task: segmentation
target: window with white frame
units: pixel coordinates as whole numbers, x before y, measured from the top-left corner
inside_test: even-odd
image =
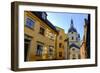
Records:
[[[48,55],[53,57],[54,51],[54,47],[53,46],[49,46],[48,53]]]
[[[36,54],[38,56],[42,56],[43,46],[44,45],[38,44],[37,43]]]
[[[29,28],[33,28],[35,24],[35,21],[32,19],[28,17],[27,19],[26,17],[26,26],[31,27]]]

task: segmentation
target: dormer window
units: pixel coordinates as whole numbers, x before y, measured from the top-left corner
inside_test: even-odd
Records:
[[[42,18],[45,20],[47,15],[44,11],[42,14]]]

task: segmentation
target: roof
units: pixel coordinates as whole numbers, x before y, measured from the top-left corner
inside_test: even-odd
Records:
[[[57,30],[65,30],[63,28],[56,26],[55,26]]]
[[[70,30],[69,28],[68,33],[71,32],[77,32],[77,31],[74,27],[70,27]]]
[[[31,12],[34,14],[39,18],[45,23],[52,29],[56,32],[58,33],[58,31],[57,31],[55,26],[47,19],[44,20],[42,17],[42,13],[44,12]],[[47,15],[45,11],[44,13]]]
[[[79,49],[80,49],[80,47],[73,43],[69,46],[70,48],[75,47]]]
[[[71,19],[71,22],[70,27],[68,31],[68,33],[71,32],[76,32],[78,31],[74,28],[73,19]]]

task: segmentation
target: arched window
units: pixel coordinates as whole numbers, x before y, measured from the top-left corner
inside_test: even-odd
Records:
[[[72,51],[75,51],[75,48],[72,48]]]
[[[72,59],[76,59],[75,54],[73,54],[72,57]]]
[[[78,55],[78,59],[80,59],[80,55]]]
[[[74,39],[73,35],[72,37],[72,41]]]
[[[59,52],[59,57],[62,57],[62,52]]]

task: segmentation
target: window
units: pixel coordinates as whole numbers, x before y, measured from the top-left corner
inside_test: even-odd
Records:
[[[72,41],[74,38],[75,37],[72,37]]]
[[[36,55],[38,56],[42,56],[43,46],[39,44],[37,46]]]
[[[72,51],[75,51],[75,48],[72,48]]]
[[[80,55],[78,55],[78,59],[80,59]]]
[[[59,39],[62,40],[62,36],[60,36]]]
[[[31,27],[29,28],[33,28],[33,27],[35,23],[35,21],[31,20],[33,19],[27,18],[26,21],[26,26]]]
[[[39,33],[43,35],[44,35],[45,29],[41,27],[40,26],[40,30]]]
[[[42,17],[45,21],[46,18],[46,15],[43,11],[42,16]]]
[[[63,47],[62,46],[62,43],[59,43],[59,48]]]
[[[28,39],[24,39],[24,61],[27,61],[27,56],[30,44],[30,40]]]
[[[62,52],[59,52],[59,57],[62,57]]]
[[[53,33],[50,34],[50,39],[53,40],[54,40],[55,37]]]
[[[46,29],[46,34],[45,34],[49,39],[54,41],[55,39],[55,34],[53,33],[48,29]]]
[[[75,56],[75,55],[74,53],[72,59],[76,59]]]
[[[72,34],[74,33],[72,32],[71,32]]]
[[[53,56],[53,51],[54,47],[53,46],[49,46],[48,56],[49,54],[49,56]]]
[[[76,37],[76,41],[78,41],[78,37]]]

